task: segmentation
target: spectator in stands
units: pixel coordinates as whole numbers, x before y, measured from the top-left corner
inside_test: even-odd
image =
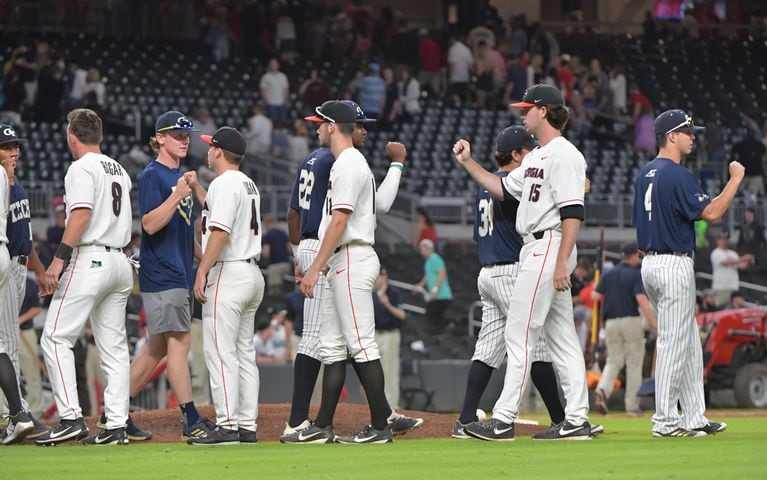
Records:
[[[739,289],[739,269],[745,268],[753,263],[753,256],[747,254],[742,257],[736,252],[729,248],[729,236],[726,232],[722,232],[717,240],[717,247],[711,253],[710,257],[712,268],[712,290],[718,305],[723,305],[729,300],[731,293]]]
[[[470,49],[462,42],[459,34],[453,33],[450,37],[450,45],[447,56],[448,70],[448,94],[451,98],[454,105],[459,105],[467,100],[467,96],[470,77],[470,70],[474,62],[474,57]]]
[[[216,11],[214,17],[209,20],[209,25],[205,41],[211,46],[211,53],[216,62],[221,62],[229,57],[230,53],[230,42],[233,38],[232,32],[227,20],[227,11],[225,7],[219,7]]]
[[[199,134],[190,136],[190,143],[188,153],[184,163],[192,168],[196,167],[197,163],[206,159],[209,145],[204,142],[200,139],[200,134],[213,135],[218,128],[216,123],[213,119],[209,109],[204,106],[200,106],[195,112],[193,123]]]
[[[386,131],[390,131],[392,126],[397,123],[401,105],[399,90],[399,86],[392,69],[388,67],[383,69],[383,79],[386,87],[384,105],[382,116],[381,128]]]
[[[286,155],[286,159],[292,164],[297,167],[301,163],[303,159],[307,157],[310,152],[309,146],[308,129],[305,121],[299,119],[295,121],[288,137],[288,143]]]
[[[277,158],[286,159],[287,151],[289,143],[288,133],[283,122],[279,120],[275,120],[273,123],[273,129],[271,143],[271,155]]]
[[[65,79],[68,97],[66,103],[67,110],[71,110],[80,106],[82,101],[83,91],[85,86],[87,74],[88,73],[85,69],[79,68],[79,62],[75,59],[68,59],[66,67]]]
[[[560,65],[557,71],[556,78],[560,87],[563,91],[567,103],[571,100],[576,80],[575,75],[570,65],[572,58],[570,54],[564,53],[560,57]]]
[[[488,107],[488,101],[492,102],[495,90],[494,71],[493,67],[488,56],[488,49],[487,45],[484,41],[480,41],[475,51],[474,62],[472,68],[475,79],[473,85],[474,92],[478,106],[482,109]]]
[[[261,96],[266,105],[266,114],[270,119],[284,121],[287,114],[287,104],[289,96],[289,82],[287,77],[284,73],[280,71],[280,66],[277,59],[273,58],[269,62],[268,67],[268,71],[261,77],[259,85]]]
[[[388,274],[386,269],[382,267],[379,274],[373,293],[373,301],[375,324],[375,340],[379,349],[385,382],[385,393],[390,406],[395,410],[399,407],[400,391],[400,351],[401,335],[400,331],[402,324],[406,317],[406,311],[400,308],[401,298],[399,289],[388,284]]]
[[[720,166],[725,163],[726,155],[724,137],[721,128],[713,115],[709,113],[705,120],[706,130],[702,132],[703,140],[702,145],[706,155],[707,162]]]
[[[485,46],[494,47],[496,43],[495,34],[491,29],[484,25],[478,25],[468,32],[467,43],[475,55],[483,42]]]
[[[762,138],[762,131],[755,119],[753,117],[754,114],[749,113],[745,111],[741,111],[740,114],[742,122],[745,127],[752,132],[755,138]]]
[[[275,46],[280,55],[280,59],[284,61],[292,61],[294,55],[296,50],[296,42],[297,38],[295,24],[286,8],[280,14],[277,20],[275,35]]]
[[[53,213],[52,218],[53,224],[49,226],[46,232],[46,236],[49,246],[50,251],[55,251],[58,246],[61,242],[63,236],[66,219],[66,208],[64,200],[62,196],[57,196],[52,199],[52,203]]]
[[[732,147],[733,160],[739,161],[745,167],[744,190],[748,191],[756,195],[762,196],[765,194],[764,181],[764,171],[763,158],[767,150],[764,144],[761,142],[760,137],[756,137],[753,129],[747,128],[743,139]]]
[[[532,85],[544,83],[545,73],[543,66],[543,56],[539,53],[534,53],[530,59],[527,68],[527,85]],[[528,55],[526,52],[523,56]]]
[[[621,64],[615,63],[610,70],[610,71],[608,84],[612,95],[613,101],[614,115],[624,115],[628,113],[627,90],[626,78],[624,74],[624,70]]]
[[[401,71],[400,81],[398,85],[401,104],[401,116],[403,121],[409,121],[420,114],[422,110],[420,104],[421,88],[418,80],[413,76],[410,67],[405,66]]]
[[[427,302],[426,311],[426,316],[431,325],[441,325],[444,313],[451,303],[453,298],[451,289],[449,283],[445,263],[441,256],[434,251],[435,245],[430,239],[425,239],[420,241],[418,245],[421,256],[425,259],[424,268],[424,276],[415,286],[425,288],[427,292],[426,297]]]
[[[506,79],[506,86],[503,98],[503,103],[504,105],[521,100],[528,85],[528,75],[526,67],[521,64],[519,57],[515,55],[510,55],[509,60],[508,73]]]
[[[523,27],[523,18],[524,14],[511,16],[509,22],[510,30],[507,37],[509,46],[510,56],[517,57],[521,56],[526,50],[527,52],[528,40],[527,33]]]
[[[262,238],[262,243],[261,260],[266,266],[267,293],[271,296],[276,296],[282,294],[283,284],[283,276],[291,274],[293,265],[291,264],[289,240],[287,233],[277,226],[276,219],[274,215],[269,214],[264,216],[263,223],[264,234]]]
[[[427,29],[421,29],[419,32],[420,37],[418,49],[419,69],[418,79],[421,85],[425,88],[430,88],[433,93],[438,94],[442,93],[442,52],[440,46],[434,39]]]
[[[367,68],[365,75],[359,79],[353,89],[356,93],[357,102],[363,110],[368,118],[372,118],[377,119],[381,118],[386,98],[387,86],[385,82],[380,75],[380,65],[377,63],[370,63]]]
[[[629,109],[631,113],[631,120],[634,125],[634,148],[638,151],[650,153],[656,153],[657,148],[654,130],[654,119],[652,106],[649,100],[639,89],[637,84],[632,83],[630,87],[629,100]]]
[[[423,239],[429,239],[435,246],[437,243],[437,233],[435,225],[426,208],[420,206],[416,208],[416,226],[415,235],[413,241],[413,246],[417,247]]]
[[[259,103],[255,103],[252,107],[252,116],[248,118],[246,127],[242,130],[247,142],[247,153],[252,155],[263,154],[270,152],[273,126],[272,120],[265,116],[263,106]]]
[[[726,308],[733,309],[745,308],[747,307],[744,295],[739,291],[734,291],[730,296],[730,301]]]
[[[717,304],[715,296],[710,292],[705,292],[702,297],[700,302],[699,311],[703,313],[707,313],[714,312],[719,310],[719,306]]]
[[[63,69],[54,62],[43,67],[38,76],[38,81],[37,96],[35,102],[35,117],[38,122],[54,122],[60,120],[62,113],[62,100],[64,97],[66,85],[63,74]]]
[[[738,227],[740,232],[737,244],[737,251],[739,255],[745,255],[750,254],[754,256],[757,264],[763,264],[767,247],[767,241],[765,238],[765,230],[763,225],[756,220],[756,211],[754,207],[747,207],[744,211],[743,224]]]
[[[302,99],[304,106],[304,116],[314,114],[314,109],[316,105],[320,105],[330,99],[330,92],[328,86],[319,79],[319,73],[316,68],[312,68],[309,77],[300,84],[298,92]]]
[[[292,358],[291,349],[288,340],[292,334],[292,330],[289,326],[289,322],[285,321],[286,310],[277,311],[273,308],[268,308],[267,311],[268,320],[262,324],[254,337],[254,341],[256,353],[256,362],[259,364],[283,365],[291,362]]]
[[[82,106],[85,108],[89,108],[97,112],[102,112],[106,105],[106,87],[101,77],[99,70],[95,68],[90,68],[87,73],[86,80],[82,93]]]

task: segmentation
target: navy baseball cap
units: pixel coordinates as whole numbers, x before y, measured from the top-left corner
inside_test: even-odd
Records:
[[[564,105],[565,101],[562,92],[557,88],[553,86],[544,84],[538,84],[530,87],[525,91],[522,101],[509,105],[514,108],[528,108],[549,105]]]
[[[230,152],[237,155],[245,155],[247,146],[247,144],[242,134],[237,129],[230,127],[221,127],[212,135],[199,135],[203,142]]]
[[[169,111],[160,115],[156,121],[155,128],[155,133],[165,133],[173,131],[198,131],[194,127],[192,120],[187,117],[182,113],[178,111]]]
[[[367,118],[365,113],[357,103],[351,100],[342,100],[341,102],[351,107],[356,113],[356,119],[357,117],[356,123],[373,123],[377,121],[377,119]]]
[[[316,115],[304,117],[304,119],[311,122],[320,123],[329,123],[350,124],[357,123],[357,113],[351,106],[339,100],[330,100],[315,108]]]
[[[522,148],[527,148],[532,149],[539,145],[532,135],[528,133],[524,127],[520,126],[510,126],[501,131],[496,138],[496,150],[500,152],[507,152],[516,150]]]
[[[0,144],[15,142],[20,143],[25,143],[28,141],[27,139],[19,138],[15,130],[12,126],[5,124],[0,124]]]
[[[654,130],[657,135],[663,135],[674,132],[686,132],[697,133],[706,129],[703,127],[694,125],[693,118],[681,109],[673,109],[664,112],[657,116],[654,122]]]

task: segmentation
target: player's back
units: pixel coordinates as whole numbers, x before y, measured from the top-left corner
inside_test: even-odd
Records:
[[[516,230],[516,216],[519,203],[515,198],[507,198],[502,201],[495,199],[485,188],[480,188],[476,196],[474,233],[473,237],[479,248],[480,265],[484,266],[501,263],[515,263],[519,261],[519,252],[523,241]],[[507,176],[509,172],[496,172],[495,175],[501,178]]]
[[[296,174],[290,201],[290,207],[300,212],[300,231],[302,238],[317,238],[323,212],[323,206],[327,193],[330,171],[335,159],[329,148],[320,148],[311,153],[300,165]]]
[[[130,195],[132,183],[128,174],[119,163],[106,155],[89,152],[71,164],[65,177],[65,184],[67,215],[69,219],[73,210],[80,208],[91,208],[91,217],[80,240],[81,245],[93,244],[121,248],[129,243],[132,226],[132,213]]]

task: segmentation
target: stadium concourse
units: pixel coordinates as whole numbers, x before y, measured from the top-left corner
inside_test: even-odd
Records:
[[[297,163],[291,152],[317,147],[317,133],[298,120],[328,98],[360,99],[365,78],[379,78],[386,87],[380,100],[390,109],[378,113],[381,125],[370,129],[362,149],[379,184],[390,166],[384,148],[391,139],[405,144],[408,153],[398,198],[391,210],[397,227],[382,228],[376,250],[391,279],[410,289],[422,276],[423,260],[412,244],[416,207],[422,204],[436,220],[438,253],[444,258],[454,297],[442,324],[429,324],[420,313],[426,302],[418,289],[403,294],[411,309],[402,331],[402,357],[406,360],[469,359],[475,339],[467,334],[470,309],[479,298],[475,284],[480,266],[466,213],[477,187],[450,156],[449,147],[460,137],[471,139],[473,155],[487,168],[493,168],[494,137],[501,129],[521,122],[506,106],[533,83],[552,83],[565,90],[572,119],[564,133],[585,155],[592,188],[586,204],[586,225],[594,230],[607,225],[605,250],[617,253],[621,236],[630,235],[630,214],[599,213],[632,197],[635,175],[656,153],[654,134],[647,135],[647,121],[668,108],[683,108],[708,128],[687,162],[709,194],[718,192],[726,179],[726,161],[737,157],[742,163],[763,139],[767,108],[767,44],[758,17],[741,22],[732,11],[728,22],[745,23],[730,29],[706,29],[707,12],[696,12],[697,25],[649,18],[639,29],[634,23],[621,32],[603,33],[568,17],[569,23],[533,23],[516,13],[507,19],[489,2],[475,2],[483,7],[463,10],[458,24],[441,26],[438,18],[424,24],[403,13],[358,2],[337,9],[306,1],[287,2],[284,10],[265,2],[250,2],[241,10],[197,8],[174,30],[166,17],[153,19],[153,12],[121,11],[122,1],[108,15],[130,19],[124,24],[95,19],[96,0],[83,20],[64,14],[58,27],[41,11],[38,24],[28,18],[29,12],[0,13],[0,53],[4,68],[0,123],[13,124],[20,137],[27,138],[16,173],[29,192],[37,247],[43,261],[49,262],[60,240],[61,225],[56,225],[65,172],[71,157],[66,145],[65,114],[74,105],[92,107],[105,118],[104,153],[120,161],[134,180],[153,155],[147,143],[158,115],[177,109],[208,129],[224,125],[239,127],[253,144],[264,134],[268,142],[262,150],[249,150],[244,165],[263,193],[262,213],[285,220],[286,201]],[[767,285],[764,185],[740,192],[731,215],[720,225],[702,225],[695,260],[699,291],[710,289],[711,253],[722,231],[730,233],[737,254],[753,254],[756,261],[740,270],[740,279],[757,286]],[[586,358],[593,359],[590,298],[598,241],[578,242],[583,254],[573,285],[576,319]],[[455,90],[448,65],[451,33],[457,33],[472,56],[465,96]],[[273,57],[290,84],[283,110],[271,108],[261,81]],[[141,297],[132,296],[128,306],[131,347],[141,338]],[[213,179],[201,153],[192,149],[182,165],[207,182]],[[151,408],[168,405],[160,379],[138,401],[138,407]],[[266,295],[259,314],[281,310],[291,289],[287,278],[281,295]],[[764,288],[739,290],[752,304],[764,304]],[[407,67],[417,81],[417,95],[408,97],[409,78],[400,75]],[[437,70],[424,68],[436,50]],[[478,81],[493,70],[490,89]],[[99,395],[92,395],[90,412],[95,415]],[[751,172],[754,178],[763,170],[761,159]],[[462,214],[444,214],[457,203]],[[178,2],[163,2],[172,14]],[[152,426],[151,413],[138,414]],[[753,219],[743,225],[749,208]],[[83,352],[91,339],[84,335]]]

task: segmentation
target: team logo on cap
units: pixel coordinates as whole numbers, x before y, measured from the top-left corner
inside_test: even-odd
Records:
[[[7,127],[3,130],[3,134],[6,136],[16,136],[15,130],[11,127]]]

